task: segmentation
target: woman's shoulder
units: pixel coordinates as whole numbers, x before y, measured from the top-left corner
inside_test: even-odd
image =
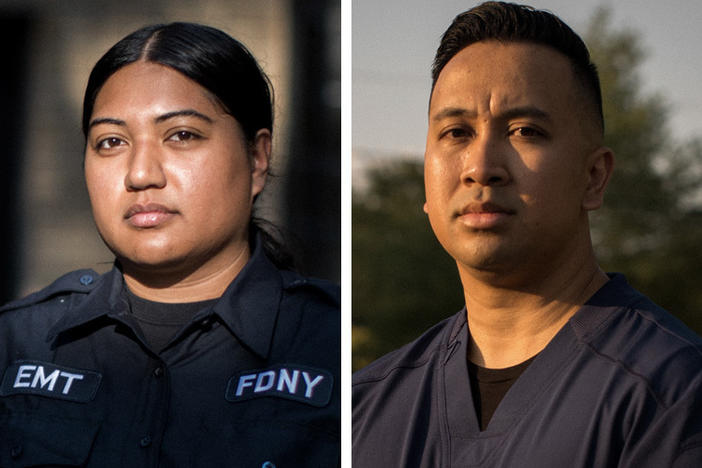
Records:
[[[280,270],[283,283],[282,287],[285,293],[290,296],[304,298],[317,301],[321,304],[325,304],[330,307],[338,309],[340,306],[340,286],[328,280],[303,276],[296,272],[285,270]]]
[[[278,323],[283,329],[294,332],[295,340],[299,343],[305,343],[312,349],[324,350],[325,353],[338,354],[340,343],[341,318],[340,309],[340,291],[338,286],[331,282],[319,279],[305,277],[298,274],[287,272],[282,272],[283,282],[283,293],[280,304],[280,312],[278,318]]]
[[[19,299],[10,302],[0,307],[0,314],[10,311],[27,308],[51,301],[52,299],[75,295],[86,295],[94,289],[99,282],[101,276],[92,269],[82,269],[73,271],[63,275],[46,287]]]

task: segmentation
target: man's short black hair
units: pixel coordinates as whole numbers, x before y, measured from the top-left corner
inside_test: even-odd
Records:
[[[443,68],[456,54],[466,47],[477,42],[492,40],[507,42],[528,42],[548,46],[564,54],[571,62],[575,75],[583,86],[592,102],[602,129],[604,125],[600,84],[596,67],[591,61],[589,52],[583,40],[566,24],[559,18],[548,11],[538,10],[528,6],[511,3],[489,1],[458,15],[443,35],[432,66],[432,91]]]

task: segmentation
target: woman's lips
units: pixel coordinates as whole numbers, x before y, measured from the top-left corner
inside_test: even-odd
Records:
[[[159,226],[170,219],[176,212],[162,205],[154,203],[149,203],[144,205],[136,204],[131,206],[126,212],[124,217],[131,226],[138,228],[154,228]]]

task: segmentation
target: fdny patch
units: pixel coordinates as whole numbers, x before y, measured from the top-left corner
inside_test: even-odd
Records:
[[[289,399],[320,407],[326,406],[330,402],[333,386],[333,377],[328,371],[292,364],[283,364],[263,369],[243,371],[232,377],[228,382],[225,397],[228,401],[237,402],[262,397],[275,397]]]
[[[79,402],[91,401],[95,396],[101,380],[101,374],[95,372],[75,369],[39,361],[21,360],[15,362],[6,369],[0,388],[0,396],[6,396],[16,394],[31,394]]]

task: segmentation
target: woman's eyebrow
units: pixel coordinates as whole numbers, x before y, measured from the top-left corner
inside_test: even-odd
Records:
[[[184,116],[190,116],[198,118],[208,123],[213,123],[213,119],[193,109],[184,109],[166,113],[158,116],[154,119],[155,123],[160,123],[175,117]],[[91,121],[88,128],[90,129],[97,125],[104,124],[108,124],[122,126],[126,126],[126,121],[109,117],[104,117],[102,118],[97,118]]]
[[[198,118],[208,123],[213,123],[213,119],[193,109],[185,109],[183,110],[179,110],[166,113],[159,116],[154,119],[155,123],[160,123],[175,117],[184,116],[190,116]]]
[[[88,129],[90,129],[95,126],[101,124],[110,124],[114,125],[125,126],[126,122],[125,121],[113,118],[106,117],[104,118],[97,118],[91,121],[88,127]]]

